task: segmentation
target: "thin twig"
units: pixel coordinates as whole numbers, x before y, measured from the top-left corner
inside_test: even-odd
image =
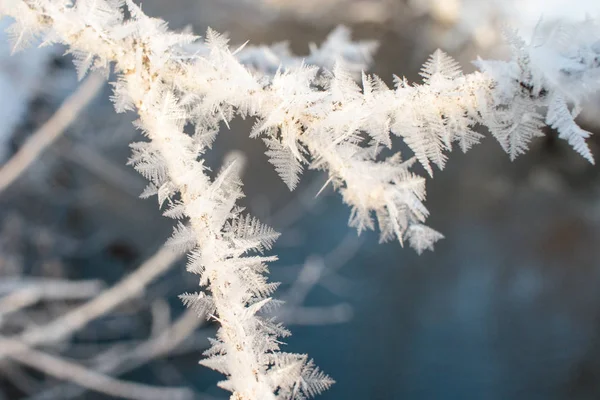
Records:
[[[189,389],[181,388],[154,387],[148,385],[118,380],[85,368],[79,365],[31,348],[16,340],[0,338],[0,349],[9,349],[10,358],[24,365],[41,371],[56,378],[71,381],[81,386],[116,397],[138,400],[145,400],[184,399],[191,398],[191,393]]]
[[[102,153],[86,144],[82,143],[74,143],[66,149],[60,151],[63,156],[83,167],[97,176],[101,179],[133,197],[137,198],[144,188],[144,184],[141,179],[125,170],[103,155]]]
[[[33,285],[26,285],[5,296],[0,299],[0,316],[4,316],[8,314],[30,306],[42,300],[74,300],[87,299],[95,296],[100,293],[104,285],[101,281],[97,280],[77,281],[60,281],[50,280],[47,282],[41,280]]]
[[[73,122],[85,106],[87,106],[90,102],[101,89],[105,81],[104,77],[98,73],[92,73],[86,79],[77,89],[73,94],[66,99],[60,107],[45,124],[34,133],[11,159],[6,162],[4,166],[0,169],[0,193],[12,184],[37,158],[43,151],[60,137],[68,126]]]
[[[32,328],[22,334],[18,339],[28,345],[33,346],[44,343],[50,343],[62,340],[91,321],[105,314],[126,301],[140,294],[149,282],[167,270],[182,256],[163,246],[160,250],[142,264],[138,269],[104,292],[97,297],[45,325]]]
[[[204,323],[204,319],[200,316],[192,309],[188,309],[168,328],[157,336],[149,339],[140,344],[133,349],[121,351],[117,354],[109,354],[114,352],[112,349],[105,353],[104,359],[94,370],[99,373],[116,376],[126,373],[152,360],[172,353],[172,351],[186,341],[195,330]],[[58,385],[48,389],[29,398],[29,400],[33,400],[54,399],[58,396],[64,400],[76,397],[82,394],[84,389],[68,384],[63,385]],[[203,335],[204,339],[208,335]]]

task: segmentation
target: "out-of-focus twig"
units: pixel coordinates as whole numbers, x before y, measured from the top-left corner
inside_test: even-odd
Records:
[[[25,289],[29,289],[42,292],[44,297],[59,297],[72,299],[89,297],[100,292],[104,287],[104,283],[100,280],[86,280],[80,281],[50,278],[44,277],[3,277],[0,281],[0,295],[7,295],[11,293]],[[76,290],[82,290],[85,294],[72,293]]]
[[[171,249],[163,246],[160,250],[142,264],[138,269],[104,292],[97,297],[45,325],[31,328],[22,334],[18,339],[27,344],[33,346],[43,343],[57,342],[65,338],[75,331],[85,326],[88,322],[101,316],[128,300],[140,294],[150,281],[166,271],[182,256],[174,253]]]
[[[23,285],[23,287],[5,296],[0,299],[0,316],[4,316],[8,314],[32,305],[42,300],[74,300],[91,298],[100,293],[104,285],[101,281],[96,280],[80,281],[57,281],[53,280],[45,281],[41,280],[31,285]]]
[[[116,397],[139,400],[188,399],[192,397],[190,390],[185,388],[175,388],[157,387],[118,380],[85,368],[79,365],[28,347],[19,341],[1,338],[0,347],[6,354],[7,350],[10,358],[24,365],[41,371],[59,379],[71,381],[79,385]]]
[[[55,141],[76,118],[83,108],[89,104],[89,103],[101,89],[105,80],[101,74],[92,72],[70,97],[67,98],[60,107],[48,121],[30,137],[17,153],[4,164],[0,170],[0,193],[2,192],[16,180],[36,159],[43,151]]]
[[[110,350],[106,354],[102,356],[103,360],[94,370],[99,373],[115,376],[128,372],[152,360],[170,353],[188,339],[195,330],[204,323],[204,319],[198,316],[195,310],[188,309],[168,328],[155,337],[151,338],[137,346],[131,350],[123,350],[116,353]],[[41,400],[54,399],[58,396],[65,400],[79,396],[85,389],[71,385],[58,385],[29,398],[29,400]],[[209,335],[203,335],[204,338]]]
[[[24,393],[29,394],[35,393],[39,391],[42,385],[43,384],[33,377],[17,362],[3,362],[0,366],[0,371],[5,378],[16,388]],[[0,400],[4,400],[5,397],[0,396]]]
[[[266,218],[267,222],[277,227],[280,231],[287,227],[292,225],[303,217],[308,211],[312,209],[317,202],[321,201],[322,197],[314,196],[323,185],[322,179],[316,179],[308,185],[301,191],[290,201],[274,213]]]
[[[329,278],[330,284],[342,278],[336,275],[336,271],[349,261],[359,250],[365,239],[357,238],[353,232],[347,234],[338,245],[323,257],[315,255],[308,258],[302,266],[295,280],[283,297],[287,305],[278,315],[279,319],[288,324],[307,325],[317,325],[343,323],[347,322],[352,318],[353,312],[352,308],[349,304],[345,303],[324,307],[302,307],[311,290],[318,285],[328,287],[324,283]]]
[[[137,348],[132,353],[133,359],[148,360],[168,353],[182,343],[194,331],[205,322],[204,318],[198,315],[195,310],[190,309],[185,311],[183,315],[176,320],[171,326],[160,334],[144,343]]]
[[[96,297],[46,324],[29,328],[15,338],[0,339],[0,358],[6,357],[32,367],[39,367],[28,364],[38,357],[40,352],[30,347],[58,342],[64,339],[93,320],[107,313],[127,301],[139,295],[153,279],[164,273],[181,257],[168,248],[164,246],[132,273],[110,288],[102,292]],[[93,371],[54,357],[41,353],[47,356],[39,369],[53,376],[49,368],[70,368],[77,375],[74,380],[60,372],[58,377],[68,378],[72,382],[88,389],[99,390],[108,385],[112,385],[112,395],[129,398],[173,398],[174,392],[161,391],[149,397],[153,388],[137,391],[139,387],[124,383],[104,375],[101,371]],[[172,330],[167,329],[148,342],[140,346],[138,352],[126,352],[119,362],[108,365],[105,369],[109,372],[127,362],[130,369],[134,368],[164,351],[167,352],[189,336],[202,321],[197,318],[195,314],[191,312],[171,326]],[[0,285],[0,292],[20,291],[28,289],[28,284],[14,280]],[[31,279],[31,287],[51,286],[60,282]],[[63,292],[68,293],[74,288],[63,288]],[[18,346],[6,345],[15,342]],[[15,356],[15,351],[20,354]],[[48,288],[47,292],[53,292]]]
[[[78,164],[113,186],[132,196],[137,198],[144,188],[144,184],[142,180],[122,168],[101,154],[99,150],[91,147],[83,143],[74,143],[63,150],[61,148],[61,154],[70,160]]]

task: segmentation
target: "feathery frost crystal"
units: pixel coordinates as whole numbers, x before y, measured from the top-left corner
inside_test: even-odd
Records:
[[[294,190],[305,167],[324,170],[351,210],[349,225],[361,230],[379,228],[381,241],[405,241],[419,253],[432,248],[442,235],[424,224],[429,212],[425,206],[425,179],[412,171],[418,162],[431,177],[434,167],[443,168],[455,143],[464,152],[482,140],[477,126],[486,127],[512,159],[527,150],[530,142],[548,124],[590,163],[594,159],[584,140],[590,135],[573,121],[587,95],[600,89],[600,28],[592,19],[575,26],[555,24],[549,31],[538,29],[530,45],[513,32],[506,33],[514,55],[510,61],[476,60],[480,72],[463,75],[457,62],[438,49],[422,67],[423,83],[411,84],[396,76],[394,88],[388,88],[380,78],[362,73],[361,86],[355,80],[370,63],[377,44],[370,42],[351,42],[348,29],[337,28],[320,48],[313,45],[305,61],[293,56],[283,44],[271,48],[243,46],[231,52],[226,39],[210,29],[203,43],[191,34],[170,32],[164,21],[146,16],[131,0],[0,0],[0,14],[11,16],[15,22],[9,29],[16,49],[41,40],[43,45],[64,43],[73,56],[80,78],[91,68],[116,71],[113,100],[117,111],[136,111],[139,116],[136,124],[148,141],[132,144],[131,164],[150,181],[142,196],[157,195],[165,216],[179,220],[169,243],[175,251],[189,253],[188,271],[198,274],[205,292],[181,295],[185,304],[220,323],[220,329],[201,363],[226,375],[220,386],[232,392],[232,400],[304,399],[319,394],[333,383],[307,356],[281,352],[279,338],[290,335],[280,324],[260,314],[277,303],[270,297],[278,285],[267,281],[267,264],[277,257],[265,255],[279,235],[235,205],[242,196],[239,161],[227,160],[218,174],[211,176],[202,159],[222,125],[227,126],[235,115],[256,118],[251,136],[263,139],[267,156],[287,186]],[[392,146],[391,134],[400,137],[413,153],[403,158],[399,151],[384,159],[380,151]],[[192,136],[182,130],[187,123],[196,126]]]

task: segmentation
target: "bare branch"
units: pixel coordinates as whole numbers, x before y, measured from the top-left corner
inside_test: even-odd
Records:
[[[63,134],[65,130],[77,117],[83,108],[93,99],[103,86],[105,79],[101,74],[96,72],[89,75],[73,94],[67,99],[47,122],[28,139],[15,155],[4,164],[0,170],[0,193],[12,184],[40,155],[45,149],[53,143]]]

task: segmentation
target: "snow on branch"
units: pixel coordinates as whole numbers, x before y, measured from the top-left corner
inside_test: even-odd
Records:
[[[276,258],[264,255],[278,235],[235,204],[243,196],[239,176],[240,162],[228,161],[214,177],[203,164],[202,155],[208,150],[221,125],[227,125],[237,115],[257,120],[251,136],[263,138],[271,162],[291,190],[305,167],[327,171],[331,183],[351,208],[350,225],[360,230],[380,228],[381,240],[407,241],[418,253],[431,248],[442,235],[424,224],[429,212],[425,206],[425,179],[412,170],[418,162],[431,177],[434,167],[443,168],[454,145],[465,151],[482,139],[476,128],[485,126],[512,158],[526,151],[532,138],[541,135],[545,124],[555,128],[582,156],[594,162],[585,140],[590,135],[573,122],[585,96],[600,89],[600,29],[592,19],[575,26],[555,24],[549,31],[538,29],[530,45],[513,32],[506,33],[514,55],[510,61],[477,60],[480,71],[464,75],[456,61],[438,49],[422,67],[423,83],[411,84],[398,76],[392,89],[379,78],[362,73],[362,85],[357,84],[353,75],[367,65],[376,46],[369,42],[352,43],[347,30],[336,30],[320,49],[314,45],[306,62],[298,62],[284,46],[271,53],[250,48],[231,51],[226,38],[209,29],[202,45],[193,34],[170,32],[163,20],[148,17],[131,0],[0,0],[0,12],[16,20],[9,30],[17,47],[43,39],[43,44],[62,43],[69,47],[81,77],[90,69],[116,70],[113,98],[117,111],[135,110],[140,115],[136,124],[149,141],[132,145],[131,164],[151,182],[142,196],[157,195],[161,206],[166,205],[165,215],[180,220],[169,243],[177,252],[189,251],[188,270],[198,274],[205,293],[184,296],[185,304],[207,311],[222,325],[202,364],[226,374],[227,379],[219,384],[237,400],[304,399],[325,390],[334,382],[316,368],[307,356],[280,352],[280,337],[289,335],[287,329],[260,314],[272,301],[271,296],[277,285],[266,280],[267,264]],[[392,147],[391,134],[400,137],[413,153],[404,158],[399,151],[384,159],[380,150]],[[183,127],[194,124],[194,134],[184,134]],[[331,65],[331,53],[344,58]]]

